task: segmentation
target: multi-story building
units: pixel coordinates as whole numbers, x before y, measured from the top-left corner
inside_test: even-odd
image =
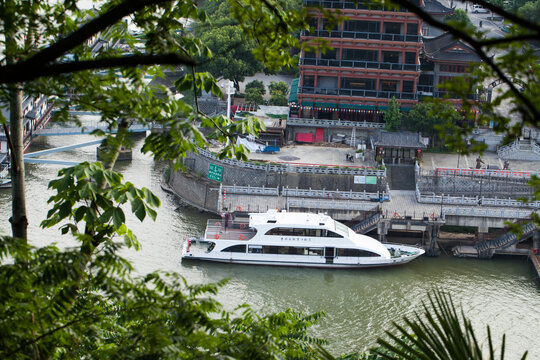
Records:
[[[470,71],[470,63],[478,63],[482,61],[474,49],[461,41],[456,39],[449,32],[433,38],[429,39],[424,39],[424,46],[421,60],[422,70],[418,87],[419,95],[423,96],[438,97],[436,98],[445,97],[456,98],[453,94],[447,92],[444,86],[444,82],[458,76],[462,76]],[[469,100],[478,100],[478,94],[470,94]],[[455,106],[459,107],[461,100],[457,99],[453,99]]]
[[[304,0],[304,5],[308,7],[321,6],[326,9],[338,9],[347,19],[340,24],[330,28],[328,22],[320,12],[315,13],[313,19],[313,31],[301,33],[301,41],[308,42],[321,38],[327,40],[333,49],[323,52],[302,52],[300,60],[300,76],[297,89],[296,103],[291,108],[291,117],[380,122],[382,111],[387,108],[390,99],[394,97],[404,110],[411,108],[417,103],[417,87],[420,74],[420,62],[419,58],[422,47],[422,39],[420,34],[421,20],[405,9],[371,9],[361,3],[343,0],[320,1],[316,0]],[[418,5],[423,5],[423,0],[419,0]]]

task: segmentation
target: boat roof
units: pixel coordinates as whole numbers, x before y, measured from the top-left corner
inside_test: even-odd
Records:
[[[276,225],[280,225],[304,227],[322,227],[320,226],[328,227],[333,225],[334,221],[328,215],[320,214],[279,211],[275,209],[272,209],[265,213],[250,213],[250,226],[267,225],[270,223]]]

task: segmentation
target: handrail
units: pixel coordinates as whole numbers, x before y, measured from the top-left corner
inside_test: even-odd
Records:
[[[381,129],[385,127],[385,123],[380,123],[361,121],[333,120],[321,119],[299,118],[289,118],[287,121],[287,126],[307,126],[330,127],[343,127],[366,128],[379,128]]]
[[[256,195],[260,195],[279,196],[279,187],[274,187],[276,188],[270,187],[270,188],[263,186],[264,187],[243,186],[231,185],[233,186],[225,185],[220,186],[226,193],[233,194],[243,194]]]
[[[402,34],[385,33],[375,32],[365,32],[341,30],[314,30],[310,32],[306,31],[301,32],[301,36],[308,37],[326,37],[339,38],[352,39],[375,40],[383,41],[402,42],[410,42],[419,43],[422,37],[418,35]]]
[[[406,71],[410,71],[419,72],[420,65],[415,64],[399,63],[393,63],[370,61],[349,60],[345,59],[329,59],[307,58],[300,58],[300,65],[311,66],[328,66],[341,67],[358,68],[381,69],[387,70]]]
[[[305,197],[312,198],[344,199],[365,200],[379,199],[390,200],[389,195],[385,192],[380,192],[378,191],[373,193],[364,191],[362,192],[354,192],[351,190],[347,191],[331,190],[321,189],[323,190],[307,189],[300,189],[297,187],[293,189],[287,187],[283,187],[282,192],[283,196]]]
[[[411,93],[396,91],[378,91],[374,89],[370,90],[358,89],[328,88],[312,87],[308,87],[304,86],[302,87],[298,87],[298,93],[301,94],[333,95],[360,97],[387,98],[395,97],[396,99],[415,100],[419,97],[417,93]]]
[[[426,170],[422,173],[429,175],[442,176],[440,175],[451,176],[472,176],[493,177],[516,178],[529,178],[533,175],[540,175],[540,171],[528,171],[508,170],[486,169],[479,169],[457,168],[437,168],[434,170]]]
[[[458,205],[475,206],[480,205],[484,206],[505,207],[532,208],[536,209],[540,207],[540,201],[529,202],[527,203],[514,199],[508,198],[504,199],[495,197],[493,198],[482,196],[467,197],[463,195],[462,196],[458,196],[429,194],[423,194],[419,191],[417,185],[416,192],[416,198],[419,203],[444,204],[445,205]]]
[[[525,219],[530,217],[531,211],[524,210],[506,209],[491,209],[475,207],[461,208],[454,208],[444,207],[442,216],[443,218],[448,215],[456,216],[479,217],[499,218],[512,219]]]
[[[302,198],[298,199],[294,198],[287,198],[287,211],[289,211],[290,207],[316,209],[348,210],[364,211],[372,209],[373,205],[368,203],[362,202],[358,202],[350,200],[330,200],[310,199]]]
[[[307,173],[324,174],[347,175],[385,176],[386,176],[386,170],[371,169],[362,167],[356,167],[352,168],[346,167],[334,167],[312,166],[301,165],[279,164],[257,164],[249,162],[245,162],[232,159],[218,159],[216,155],[205,149],[197,148],[201,156],[211,159],[216,162],[219,162],[233,166],[237,166],[257,170],[272,172],[284,172]]]

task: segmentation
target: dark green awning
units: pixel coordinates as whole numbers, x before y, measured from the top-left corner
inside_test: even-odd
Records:
[[[297,94],[299,82],[299,78],[297,78],[292,80],[291,85],[289,97],[289,103],[296,103],[297,101]]]
[[[339,108],[344,109],[355,109],[370,110],[374,110],[377,108],[373,105],[354,104],[339,104]]]

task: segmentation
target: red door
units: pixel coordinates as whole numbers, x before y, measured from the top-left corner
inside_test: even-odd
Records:
[[[322,128],[316,128],[315,141],[316,142],[323,142],[324,140],[324,129]]]

